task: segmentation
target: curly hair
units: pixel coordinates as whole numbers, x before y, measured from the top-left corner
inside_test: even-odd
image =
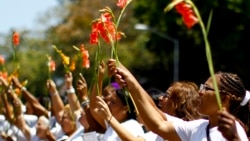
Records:
[[[175,112],[175,116],[183,119],[188,121],[201,118],[201,114],[198,112],[197,107],[199,106],[200,102],[198,90],[198,86],[195,83],[187,81],[181,81],[179,82],[174,82],[170,87],[170,93],[171,93],[169,98],[173,101],[177,108],[176,108]]]

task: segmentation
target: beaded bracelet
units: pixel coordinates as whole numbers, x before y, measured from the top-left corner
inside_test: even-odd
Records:
[[[84,108],[88,105],[90,101],[88,100],[86,100],[81,103],[81,107]]]

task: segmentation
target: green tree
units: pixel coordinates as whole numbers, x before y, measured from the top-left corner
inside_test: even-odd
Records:
[[[241,76],[245,81],[247,86],[249,83],[249,77],[248,72],[250,67],[246,62],[249,50],[250,49],[244,45],[248,42],[248,35],[247,34],[249,30],[248,26],[250,21],[249,16],[249,4],[247,1],[237,0],[224,0],[226,1],[209,0],[201,1],[196,0],[192,1],[197,5],[203,19],[206,23],[209,16],[210,11],[213,10],[212,20],[209,35],[214,63],[215,69],[216,71],[220,70],[224,71],[235,72]],[[163,9],[172,1],[151,1],[149,5],[147,1],[137,0],[134,10],[136,16],[140,22],[148,25],[179,40],[180,44],[180,72],[179,76],[180,80],[189,80],[197,82],[198,84],[205,81],[204,79],[209,75],[205,54],[205,49],[200,28],[197,24],[191,29],[187,29],[183,23],[180,15],[174,10],[164,14]],[[148,77],[150,80],[149,85],[153,84],[165,90],[172,81],[172,61],[173,57],[172,52],[173,45],[170,42],[152,33],[150,35],[150,40],[146,43],[148,48],[160,57],[159,61],[148,71],[151,72],[155,71],[162,75],[158,76],[153,75]],[[159,80],[164,78],[164,82],[159,82]],[[147,74],[150,73],[142,71]]]
[[[72,47],[73,45],[78,46],[85,43],[85,47],[90,51],[91,68],[88,70],[84,70],[85,77],[90,84],[94,73],[94,62],[95,54],[97,50],[97,46],[89,45],[89,36],[91,32],[91,26],[92,20],[100,17],[100,13],[99,10],[104,8],[107,6],[113,10],[115,14],[119,14],[120,10],[116,5],[116,1],[101,0],[91,1],[77,0],[79,1],[73,1],[64,6],[64,11],[67,13],[65,17],[62,17],[62,21],[56,26],[50,28],[47,33],[48,40],[51,40],[52,43],[56,45],[65,52],[65,54],[71,55],[75,54],[75,50]],[[119,42],[119,57],[121,61],[129,67],[135,66],[142,67],[147,67],[153,64],[154,57],[150,51],[146,50],[143,42],[137,40],[138,32],[133,29],[137,19],[133,17],[133,4],[137,1],[133,1],[126,10],[124,15],[121,20],[119,30],[126,34],[126,38],[122,38]],[[107,59],[108,55],[103,54],[110,54],[110,46],[108,45],[102,44],[101,49],[104,58],[102,59]],[[58,73],[62,76],[63,71]],[[73,73],[73,75],[77,76],[77,73]],[[139,55],[141,59],[137,59]],[[104,81],[107,82],[107,77]]]

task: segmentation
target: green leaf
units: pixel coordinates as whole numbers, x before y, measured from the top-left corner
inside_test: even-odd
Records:
[[[79,51],[81,50],[77,47],[73,45],[73,48],[78,51]]]
[[[206,31],[207,29],[207,37],[210,29],[211,23],[211,22],[213,14],[213,10],[210,11],[210,12],[208,21]]]
[[[164,12],[168,12],[169,11],[178,4],[183,1],[185,0],[175,0],[173,1],[164,8]]]

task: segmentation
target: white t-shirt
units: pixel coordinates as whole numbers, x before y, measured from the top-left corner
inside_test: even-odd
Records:
[[[173,123],[177,133],[182,141],[207,141],[206,128],[209,122],[208,120],[204,119],[200,119],[198,120],[191,121],[173,122]],[[217,125],[216,127],[210,128],[209,131],[209,135],[211,140],[222,141],[226,141],[226,140],[218,129]],[[244,130],[241,125],[237,122],[236,121],[236,125],[239,136],[241,139],[241,141],[248,141],[248,139]]]
[[[136,136],[140,136],[144,134],[144,132],[141,126],[136,120],[132,119],[131,119],[129,120],[128,120],[124,122],[123,122],[120,124],[124,127],[135,136],[138,137]],[[116,130],[114,130],[109,126],[106,131],[103,138],[104,138],[104,141],[121,141],[119,137],[115,131]]]
[[[165,141],[162,137],[157,134],[153,133],[155,132],[150,131],[141,136],[142,137],[146,140],[144,141]],[[177,122],[181,121],[182,123],[183,120],[179,118],[173,116],[167,115],[169,114],[164,113],[167,118],[168,121]]]
[[[31,128],[30,131],[31,141],[40,141],[39,137],[37,136],[36,135],[36,128]]]
[[[0,115],[0,131],[6,131],[9,127],[10,129],[10,125],[8,121],[6,120],[4,115]]]
[[[51,129],[56,126],[56,123],[57,121],[54,115],[53,116],[50,110],[48,113],[48,117],[50,125],[50,129]]]
[[[25,121],[30,128],[36,127],[35,126],[37,122],[38,118],[36,115],[34,115],[24,114],[23,116]]]
[[[82,126],[80,126],[76,129],[78,130],[74,132],[67,140],[72,141],[83,141],[84,129],[84,127]]]
[[[157,137],[159,136],[151,131],[148,132],[147,132],[142,135],[139,136],[143,138],[144,138],[145,141],[156,141]]]
[[[22,131],[15,126],[16,125],[11,125],[7,132],[7,135],[11,136],[14,141],[27,141],[27,140]]]

